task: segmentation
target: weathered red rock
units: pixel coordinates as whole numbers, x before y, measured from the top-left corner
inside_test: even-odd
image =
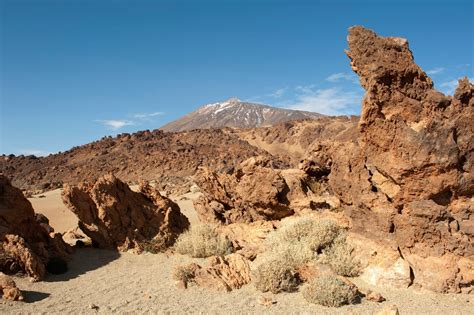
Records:
[[[2,273],[0,273],[0,293],[2,293],[2,295],[3,299],[15,301],[22,301],[24,298],[22,292],[17,288],[16,284],[13,279]]]
[[[188,275],[187,282],[181,285],[188,286],[188,282],[193,283],[201,287],[223,291],[231,291],[234,289],[238,289],[251,281],[251,272],[249,262],[247,259],[240,255],[235,253],[223,257],[217,256],[213,256],[208,259],[209,265],[206,267],[201,267],[200,265],[193,263],[185,267],[188,271]],[[184,279],[180,279],[181,282]]]
[[[200,170],[195,176],[195,180],[203,195],[193,203],[202,221],[216,223],[247,223],[262,220],[278,220],[291,215],[303,209],[315,209],[315,195],[310,184],[311,178],[304,171],[296,169],[277,169],[271,160],[264,157],[259,157],[246,160],[230,173],[217,173],[205,168]]]
[[[145,242],[154,242],[159,248],[165,248],[173,244],[179,234],[188,228],[190,221],[181,213],[178,205],[160,194],[157,190],[145,183],[141,185],[138,192],[134,192],[124,183],[109,173],[92,184],[84,182],[76,186],[65,186],[62,197],[69,209],[76,214],[79,219],[79,227],[99,248],[109,248],[124,251],[131,249],[141,250]]]
[[[366,93],[363,100],[358,139],[329,146],[317,163],[329,157],[331,168],[328,182],[331,189],[347,205],[352,205],[346,213],[350,216],[354,232],[385,242],[390,250],[398,251],[401,259],[405,260],[411,268],[415,283],[436,291],[450,292],[471,291],[474,284],[469,274],[459,268],[458,262],[461,258],[470,260],[474,259],[474,243],[472,237],[472,223],[474,216],[474,178],[473,174],[474,148],[474,105],[473,94],[474,86],[465,79],[461,80],[453,98],[434,90],[432,81],[422,69],[416,65],[406,40],[401,38],[381,37],[370,30],[357,26],[349,30],[349,48],[347,52],[353,69],[359,76]],[[429,276],[436,273],[437,277]]]
[[[63,242],[60,233],[50,236],[48,228],[44,224],[38,222],[31,204],[24,196],[18,188],[13,187],[5,176],[0,175],[0,233],[2,258],[0,267],[3,272],[9,273],[23,271],[29,276],[36,280],[42,279],[46,272],[46,267],[51,258],[67,260],[72,252],[71,248]]]

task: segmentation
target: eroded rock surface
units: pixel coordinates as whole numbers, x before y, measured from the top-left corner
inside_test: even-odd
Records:
[[[31,204],[19,189],[11,185],[10,181],[4,176],[0,174],[0,237],[1,241],[0,248],[0,271],[7,273],[11,273],[24,272],[29,276],[36,280],[41,280],[44,276],[46,272],[46,266],[51,259],[58,259],[67,260],[72,252],[71,248],[63,242],[60,234],[50,234],[51,229],[47,223],[47,219],[43,216],[36,216]]]
[[[433,88],[433,82],[421,68],[415,64],[406,39],[379,36],[370,30],[357,26],[349,29],[349,56],[353,70],[359,75],[361,84],[366,91],[362,105],[358,140],[324,146],[310,152],[315,164],[322,167],[330,165],[328,181],[331,190],[349,207],[347,213],[352,221],[353,231],[374,239],[383,240],[391,251],[398,251],[401,259],[410,266],[414,283],[433,290],[443,292],[471,292],[473,287],[472,274],[462,269],[459,264],[466,259],[471,262],[474,257],[474,246],[472,230],[474,215],[474,177],[473,173],[474,155],[474,100],[473,96],[474,86],[465,79],[461,80],[453,97],[444,95]],[[392,261],[397,265],[398,258]]]
[[[195,176],[195,180],[203,195],[193,203],[202,222],[221,223],[247,223],[262,220],[277,220],[289,216],[302,209],[315,207],[314,199],[315,195],[310,182],[310,178],[303,170],[291,169],[282,170],[277,168],[273,161],[263,157],[256,157],[244,161],[235,169],[227,173],[217,173],[205,168],[200,170]]]
[[[226,256],[213,256],[208,259],[209,264],[207,267],[203,267],[195,263],[193,263],[185,267],[187,270],[187,278],[179,281],[186,281],[183,283],[179,283],[186,288],[190,282],[202,287],[224,291],[231,291],[234,289],[238,289],[251,281],[251,273],[249,261],[241,255],[237,254],[231,254]]]
[[[124,251],[131,249],[142,250],[145,243],[157,244],[158,249],[165,248],[173,244],[179,234],[189,227],[189,220],[181,213],[178,205],[169,199],[161,195],[157,190],[146,183],[141,184],[138,192],[132,191],[129,186],[112,175],[108,174],[100,178],[93,184],[84,182],[76,186],[66,186],[61,197],[70,210],[76,214],[79,219],[79,227],[85,234],[91,238],[94,244],[101,248],[109,248]]]
[[[3,299],[15,301],[20,301],[24,300],[24,298],[22,292],[17,288],[16,284],[12,278],[2,273],[0,273],[0,291],[2,294]]]

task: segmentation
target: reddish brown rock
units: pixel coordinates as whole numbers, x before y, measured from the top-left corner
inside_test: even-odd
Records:
[[[157,180],[161,185],[170,184],[159,191],[180,190],[175,188],[175,183],[182,184],[185,177],[194,175],[199,166],[208,167],[218,172],[235,166],[252,156],[269,154],[239,139],[239,137],[225,130],[213,129],[166,133],[157,129],[152,131],[146,130],[130,134],[126,133],[120,134],[115,137],[107,136],[97,141],[44,157],[28,156],[0,156],[0,172],[12,178],[13,184],[22,189],[38,192],[60,188],[65,184],[76,185],[85,180],[94,182],[100,177],[112,172],[123,181],[129,183],[137,183],[141,180]]]
[[[311,178],[303,170],[291,169],[280,170],[271,160],[264,157],[257,157],[246,160],[230,173],[219,173],[213,172],[208,169],[202,169],[195,175],[195,180],[203,195],[193,203],[201,220],[207,222],[228,224],[233,223],[247,223],[262,220],[278,220],[291,215],[303,209],[316,209],[319,205],[315,203],[316,195],[311,186]]]
[[[274,222],[268,221],[256,221],[248,224],[244,223],[235,223],[219,227],[219,232],[230,240],[234,249],[240,254],[249,260],[253,260],[266,249],[264,242],[269,233],[276,229]]]
[[[23,272],[37,281],[44,277],[46,271],[46,267],[51,259],[58,259],[67,260],[72,252],[71,248],[63,242],[60,234],[50,235],[48,225],[41,221],[48,220],[42,216],[38,216],[39,222],[30,203],[24,196],[20,190],[12,186],[6,177],[0,175],[0,238],[2,242],[0,249],[2,258],[0,261],[0,270],[7,273]]]
[[[414,283],[440,292],[460,292],[462,288],[474,286],[467,273],[459,268],[458,261],[463,257],[469,260],[474,258],[474,243],[472,237],[474,178],[473,174],[474,148],[474,105],[473,94],[474,86],[465,79],[461,80],[453,98],[434,90],[432,81],[420,67],[416,65],[406,40],[401,38],[381,37],[370,30],[357,26],[349,30],[349,48],[347,52],[353,69],[359,76],[366,93],[363,100],[358,139],[326,146],[324,154],[311,154],[317,157],[316,163],[331,165],[328,181],[331,190],[347,205],[351,205],[346,213],[351,218],[353,231],[387,243],[391,251],[397,250],[400,258],[409,264]],[[438,272],[438,277],[429,276]]]
[[[24,298],[21,291],[17,288],[16,284],[13,279],[2,273],[0,273],[0,291],[2,294],[3,299],[15,301],[22,301]]]
[[[209,265],[206,267],[201,267],[200,265],[193,263],[187,266],[183,266],[177,267],[185,271],[185,276],[176,276],[179,272],[175,271],[175,278],[180,281],[180,286],[187,287],[190,282],[202,287],[223,291],[231,291],[234,289],[238,289],[251,281],[251,274],[249,261],[241,255],[237,254],[231,254],[223,257],[215,256],[208,258]]]
[[[153,242],[164,248],[173,244],[179,234],[188,228],[190,221],[181,213],[178,205],[160,194],[157,190],[147,184],[140,185],[139,192],[134,192],[124,183],[109,173],[92,184],[84,182],[76,186],[66,186],[63,192],[63,200],[70,210],[76,214],[79,219],[79,226],[84,233],[91,238],[96,245],[101,248],[110,248],[122,251],[133,249],[140,251],[146,242]]]

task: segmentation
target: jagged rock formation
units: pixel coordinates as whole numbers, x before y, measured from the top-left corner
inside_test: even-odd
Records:
[[[238,254],[232,254],[220,257],[218,256],[213,256],[208,259],[209,264],[207,267],[203,267],[195,263],[185,266],[180,266],[175,272],[175,277],[178,281],[178,285],[185,288],[192,283],[198,286],[217,290],[228,291],[240,288],[251,281],[251,272],[249,262],[246,258]],[[182,274],[184,270],[185,275]]]
[[[357,138],[357,126],[359,117],[355,116],[350,117],[342,116],[324,117],[317,119],[284,122],[273,126],[248,129],[232,129],[231,132],[235,134],[252,145],[268,152],[283,161],[287,161],[292,168],[297,167],[301,160],[305,158],[308,148],[314,142],[327,141],[330,143],[345,141]]]
[[[311,112],[271,107],[271,106],[246,102],[243,102],[236,98],[232,98],[227,101],[204,105],[198,109],[176,120],[171,122],[159,129],[170,132],[174,132],[198,129],[217,128],[231,127],[232,128],[252,128],[272,125],[293,120],[312,119],[317,119],[324,116],[320,114]]]
[[[265,251],[265,246],[264,241],[269,234],[276,229],[274,222],[270,221],[256,221],[249,224],[241,223],[236,223],[219,226],[219,232],[226,237],[232,242],[232,246],[238,254],[239,254],[250,260],[254,260],[257,256],[259,254]]]
[[[67,260],[72,252],[71,248],[63,242],[60,233],[50,237],[48,226],[41,222],[43,216],[38,216],[40,222],[38,222],[31,204],[23,195],[20,189],[13,186],[5,176],[0,174],[0,271],[7,273],[11,273],[24,272],[35,280],[41,280],[45,275],[48,264],[51,260],[59,258],[63,260]]]
[[[413,282],[426,288],[442,292],[471,291],[474,284],[474,244],[473,239],[474,195],[474,123],[474,86],[465,79],[461,80],[453,98],[434,90],[432,81],[414,62],[412,54],[405,39],[377,36],[373,31],[357,26],[349,29],[349,56],[353,70],[359,75],[362,86],[366,89],[359,126],[359,136],[357,140],[343,143],[313,145],[310,160],[320,168],[327,169],[330,189],[347,205],[353,208],[347,212],[352,221],[354,232],[387,242],[411,268]]]
[[[179,234],[189,227],[189,221],[180,211],[179,206],[168,198],[161,196],[158,191],[146,183],[141,184],[138,192],[134,192],[124,183],[110,173],[98,179],[94,184],[83,182],[76,186],[66,185],[62,195],[63,200],[69,208],[79,219],[79,227],[100,248],[116,249],[122,251],[133,249],[140,251],[148,244],[153,244],[158,250],[172,245]]]
[[[311,187],[310,177],[304,171],[295,169],[280,170],[272,161],[262,157],[247,159],[237,168],[228,173],[218,173],[202,168],[195,176],[195,182],[204,194],[193,203],[201,221],[205,222],[230,224],[238,222],[245,223],[261,220],[277,220],[292,215],[296,211],[307,208],[315,208],[319,205],[314,201],[315,193],[321,194],[321,191],[315,191],[319,186]]]
[[[24,298],[22,292],[17,288],[16,284],[13,279],[2,273],[0,273],[0,292],[2,295],[3,299],[8,300],[16,301],[20,301],[24,300]]]
[[[176,133],[166,133],[160,130],[148,131],[142,131],[131,134],[121,134],[114,137],[105,137],[98,141],[74,148],[65,152],[44,157],[26,156],[0,156],[0,172],[9,177],[14,185],[22,189],[33,190],[50,190],[60,187],[64,184],[74,185],[86,180],[92,182],[110,172],[127,182],[137,183],[141,180],[157,180],[160,184],[169,183],[180,183],[184,177],[193,175],[200,166],[208,167],[213,170],[220,171],[233,167],[252,156],[265,155],[270,158],[269,154],[251,145],[225,130],[207,129]]]

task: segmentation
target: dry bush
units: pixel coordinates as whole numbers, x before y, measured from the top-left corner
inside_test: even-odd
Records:
[[[259,291],[266,292],[270,291],[275,294],[284,291],[291,292],[296,290],[300,282],[294,269],[286,264],[285,261],[277,259],[270,259],[259,265],[254,273],[253,281],[256,287]]]
[[[332,275],[325,275],[314,279],[303,290],[303,296],[308,302],[330,307],[338,307],[355,302],[357,295],[357,291],[343,281]]]
[[[153,239],[139,243],[139,247],[140,247],[142,251],[152,253],[152,254],[156,254],[162,252],[166,249],[165,243],[163,239],[158,237],[158,238]]]
[[[320,255],[318,260],[319,262],[328,264],[335,273],[342,276],[347,276],[351,277],[359,275],[360,268],[359,263],[353,259],[352,253],[354,249],[347,242],[345,233],[342,233],[336,238],[331,246],[323,250],[323,255]]]
[[[193,281],[195,274],[196,269],[194,265],[192,264],[190,265],[185,265],[176,267],[173,273],[173,279],[179,281],[183,283],[185,287],[187,287],[189,283]]]
[[[219,234],[213,226],[205,224],[191,227],[191,229],[180,235],[177,240],[174,247],[178,253],[188,255],[197,258],[204,258],[216,255],[217,256],[222,256],[232,252],[232,244],[227,238]]]
[[[302,218],[283,227],[269,235],[267,242],[268,248],[270,248],[270,255],[279,257],[291,267],[296,268],[309,262],[315,259],[318,253],[324,248],[330,245],[344,230],[332,220],[325,219],[321,220],[317,220],[310,218]]]

